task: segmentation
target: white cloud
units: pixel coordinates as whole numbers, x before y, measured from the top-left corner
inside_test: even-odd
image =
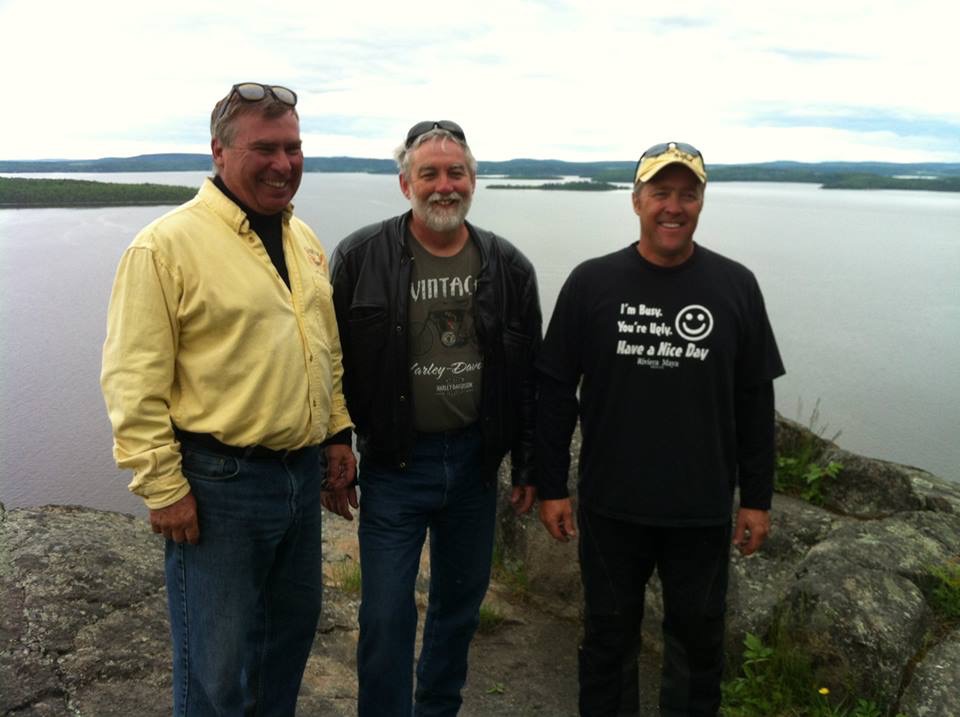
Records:
[[[713,161],[866,159],[960,161],[960,132],[929,133],[924,127],[960,127],[960,98],[953,89],[955,32],[937,0],[896,1],[716,2],[697,0],[673,7],[641,5],[633,0],[542,2],[493,0],[482,5],[424,6],[382,1],[353,3],[293,0],[277,5],[241,0],[227,4],[198,0],[171,0],[160,5],[102,0],[68,4],[49,0],[0,0],[0,65],[19,75],[6,96],[0,159],[95,156],[207,149],[206,117],[215,100],[235,81],[260,80],[287,84],[298,92],[308,155],[351,154],[386,157],[411,123],[423,118],[451,118],[462,122],[479,158],[630,159],[656,140],[683,139],[698,144]],[[858,127],[849,115],[887,118],[882,128]],[[805,113],[819,120],[809,127],[795,121]],[[890,117],[910,119],[899,128],[889,126]],[[833,114],[839,121],[831,127],[822,121]],[[778,112],[790,121],[770,122]]]

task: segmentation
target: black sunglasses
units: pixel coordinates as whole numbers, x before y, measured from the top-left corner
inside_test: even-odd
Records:
[[[664,154],[672,148],[675,148],[687,154],[702,157],[702,153],[696,148],[690,144],[679,142],[667,142],[657,144],[647,149],[640,157],[641,160],[646,157],[655,157]]]
[[[701,152],[691,144],[680,142],[666,142],[654,145],[647,149],[640,157],[635,165],[634,176],[636,178],[641,166],[645,159],[652,159],[674,149],[697,158],[698,156],[703,163],[703,156]]]
[[[295,92],[283,86],[274,86],[253,82],[246,82],[233,85],[230,92],[225,99],[215,120],[217,123],[226,112],[233,94],[238,95],[243,101],[254,102],[262,100],[269,94],[278,101],[291,107],[295,107],[297,103],[297,96]]]
[[[409,149],[413,144],[417,138],[435,129],[441,129],[447,131],[456,138],[462,142],[466,142],[464,130],[457,123],[446,120],[438,121],[425,121],[419,122],[410,128],[407,135],[404,148]]]

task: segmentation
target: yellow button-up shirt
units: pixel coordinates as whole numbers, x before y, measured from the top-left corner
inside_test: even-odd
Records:
[[[341,351],[325,254],[314,233],[287,208],[283,216],[282,244],[290,282],[289,290],[277,272],[257,234],[250,229],[246,214],[207,179],[195,198],[143,228],[123,255],[117,272],[109,308],[101,383],[114,433],[114,453],[118,466],[134,470],[130,490],[144,498],[149,508],[163,508],[190,492],[182,473],[179,446],[173,434],[173,424],[187,431],[210,434],[230,445],[293,449],[315,444],[352,425],[343,398]]]

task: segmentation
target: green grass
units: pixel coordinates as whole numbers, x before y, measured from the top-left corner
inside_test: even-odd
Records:
[[[942,564],[931,566],[928,570],[932,583],[928,596],[929,603],[938,619],[949,629],[960,625],[960,556]]]
[[[492,578],[508,590],[512,597],[522,599],[529,593],[529,577],[521,560],[505,557],[503,546],[496,542],[494,546],[491,570]]]
[[[335,586],[341,590],[347,593],[359,595],[361,591],[361,568],[359,562],[353,560],[348,557],[336,564],[332,568],[332,575]]]
[[[889,713],[886,708],[866,699],[858,698],[855,702],[835,699],[827,685],[817,684],[811,659],[801,649],[794,649],[783,636],[768,646],[756,635],[748,633],[744,641],[745,650],[740,675],[723,683],[723,700],[721,711],[722,717],[882,717]]]
[[[775,486],[777,491],[798,497],[815,505],[824,505],[823,491],[825,482],[838,476],[843,468],[841,463],[832,461],[824,465],[817,462],[818,458],[809,452],[791,456],[778,455],[776,463]]]
[[[501,628],[506,622],[506,617],[499,609],[485,602],[481,606],[479,612],[479,620],[478,633],[486,635],[493,634]]]

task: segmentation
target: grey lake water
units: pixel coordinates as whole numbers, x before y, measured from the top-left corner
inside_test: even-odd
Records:
[[[776,382],[778,411],[806,423],[817,404],[826,436],[842,431],[837,443],[851,451],[920,467],[954,481],[960,478],[960,193],[821,190],[814,185],[747,183],[710,184],[696,239],[751,268],[759,279],[788,374]],[[143,514],[141,501],[126,491],[129,476],[113,466],[110,431],[98,382],[107,301],[118,258],[137,231],[169,207],[0,210],[0,501],[7,506],[77,504]],[[559,288],[570,270],[583,259],[620,248],[637,239],[638,227],[627,191],[601,193],[489,190],[481,178],[470,219],[509,238],[525,252],[537,268],[545,320],[551,313]],[[329,252],[351,230],[407,208],[394,177],[356,174],[306,174],[296,201],[297,213],[313,227]],[[48,175],[125,182],[156,182],[199,186],[203,172],[138,174]]]

